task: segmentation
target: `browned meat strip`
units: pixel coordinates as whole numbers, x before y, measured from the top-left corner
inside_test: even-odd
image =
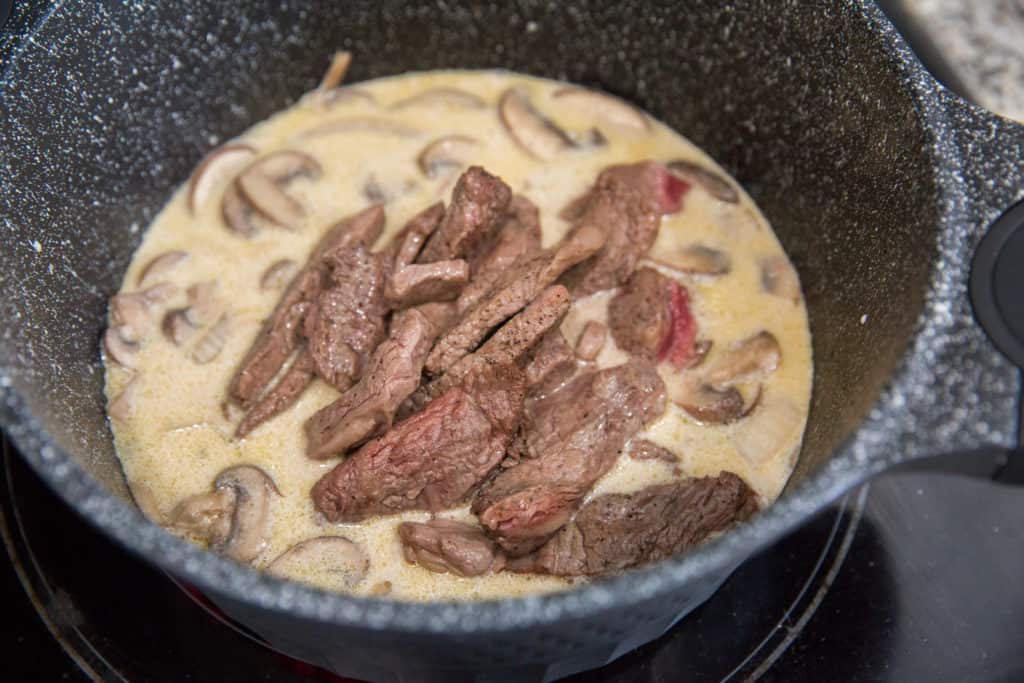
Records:
[[[298,295],[299,287],[286,293],[286,297],[299,300],[275,313],[253,344],[229,388],[229,397],[247,409],[259,398],[301,341],[303,323],[311,307],[310,303],[302,300],[305,294],[318,292],[321,275],[319,271],[313,270],[302,273],[300,281],[302,297]]]
[[[459,296],[457,304],[460,313],[466,311],[488,293],[499,277],[521,257],[538,252],[541,245],[541,233],[539,211],[536,206],[525,197],[517,194],[509,204],[509,213],[500,227],[493,242],[475,261],[470,263],[472,279]]]
[[[294,308],[299,303],[314,303],[324,283],[327,270],[321,258],[329,251],[354,245],[370,246],[379,236],[384,227],[385,217],[382,206],[375,205],[341,221],[327,231],[313,251],[306,265],[294,278],[240,366],[228,390],[229,398],[245,407],[260,397],[289,357],[297,344],[302,318],[308,311]]]
[[[478,166],[472,166],[458,180],[453,191],[452,200],[438,229],[433,233],[420,253],[417,262],[422,263],[462,258],[474,258],[477,249],[488,241],[503,216],[511,198],[511,190],[501,179],[488,173]]]
[[[527,385],[533,393],[546,393],[557,388],[575,373],[577,366],[574,353],[561,331],[553,328],[546,334],[532,351],[525,367]]]
[[[295,403],[315,376],[315,370],[312,358],[306,350],[300,350],[291,365],[277,384],[268,391],[249,411],[236,429],[236,437],[243,438],[259,425],[281,413]]]
[[[602,171],[593,187],[584,197],[573,202],[565,214],[575,219],[574,231],[585,227],[598,229],[606,236],[607,242],[603,250],[594,257],[569,271],[563,278],[575,298],[623,284],[632,274],[640,257],[653,245],[660,225],[661,215],[678,209],[681,196],[686,186],[662,165],[649,161],[633,164],[612,166]]]
[[[678,464],[679,460],[678,456],[674,453],[648,440],[641,439],[632,443],[628,452],[629,457],[638,460],[659,460],[673,465]]]
[[[414,216],[406,224],[383,250],[392,262],[395,270],[407,265],[414,263],[424,244],[437,228],[445,214],[443,202],[437,202]]]
[[[406,522],[399,525],[398,532],[406,560],[437,573],[452,573],[465,577],[477,576],[500,570],[504,564],[504,558],[497,550],[494,544],[478,526],[447,519],[437,518],[424,523]]]
[[[571,303],[567,290],[561,284],[548,288],[533,302],[501,327],[476,351],[463,357],[448,369],[445,374],[420,388],[410,399],[409,411],[418,409],[456,384],[467,374],[485,365],[497,365],[517,362],[541,339],[548,330],[557,325],[568,311]]]
[[[723,472],[715,477],[691,478],[672,484],[652,486],[632,494],[607,494],[596,498],[582,508],[575,518],[534,554],[510,562],[508,568],[513,571],[546,573],[566,576],[595,575],[625,570],[641,564],[665,559],[703,541],[711,534],[722,531],[752,516],[758,508],[754,493],[741,478],[730,472]]]
[[[621,290],[609,303],[609,325],[616,344],[625,351],[653,361],[659,354],[665,341],[669,336],[672,324],[672,317],[670,305],[672,280],[653,269],[645,267],[637,270]]]
[[[457,323],[442,336],[427,359],[426,370],[436,374],[445,371],[475,348],[491,330],[514,315],[525,306],[536,299],[542,291],[554,283],[564,271],[592,255],[601,247],[601,234],[585,230],[580,232],[572,239],[564,242],[556,248],[520,261],[499,278],[488,294],[466,312]]]
[[[447,301],[455,299],[469,280],[469,266],[464,259],[432,262],[428,264],[413,264],[403,266],[394,271],[387,283],[386,296],[389,305],[393,308],[401,308],[433,301]]]
[[[317,412],[305,423],[308,440],[307,455],[312,458],[321,459],[341,454],[352,447],[389,429],[399,404],[415,390],[419,384],[424,360],[436,336],[436,328],[419,310],[409,309],[393,329],[390,337],[376,348],[360,381],[335,401]]]
[[[467,376],[463,382],[432,402],[422,411],[397,424],[382,436],[367,443],[322,478],[313,488],[312,497],[317,509],[331,522],[355,522],[372,515],[389,514],[411,509],[442,510],[465,500],[500,461],[520,420],[525,389],[521,371],[514,366],[487,366]]]
[[[490,535],[511,555],[522,555],[541,545],[549,536],[566,523],[592,485],[611,468],[626,443],[643,425],[661,415],[665,408],[665,388],[654,367],[643,361],[636,361],[580,376],[555,393],[528,404],[523,428],[527,448],[531,458],[501,472],[483,487],[473,504],[473,509]]]
[[[383,268],[381,259],[361,246],[332,249],[323,258],[330,271],[327,283],[317,297],[315,307],[306,318],[305,333],[318,375],[328,383],[343,391],[360,376],[367,357],[382,339],[384,331]]]

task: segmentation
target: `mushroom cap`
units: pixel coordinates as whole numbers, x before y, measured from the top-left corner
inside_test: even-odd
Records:
[[[233,491],[235,499],[231,516],[230,531],[225,539],[210,543],[212,549],[240,562],[249,562],[256,558],[266,545],[270,528],[270,496],[272,492],[280,495],[275,483],[261,468],[251,465],[238,465],[222,471],[214,481],[215,491]]]
[[[366,576],[370,563],[368,556],[359,545],[342,536],[321,536],[305,540],[294,545],[280,555],[269,564],[265,571],[273,575],[286,578],[307,577],[317,576],[317,584],[328,585],[337,590],[349,591],[356,587]]]
[[[530,155],[541,160],[551,160],[561,152],[574,146],[573,142],[561,128],[534,108],[525,92],[519,88],[510,88],[503,93],[499,101],[498,107],[500,119],[515,142]]]

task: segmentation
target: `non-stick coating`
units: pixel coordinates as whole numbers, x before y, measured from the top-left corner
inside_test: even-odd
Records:
[[[286,613],[291,634],[298,620],[317,630],[343,623],[349,640],[369,628],[396,634],[429,633],[450,666],[480,666],[482,661],[533,661],[549,674],[599,663],[654,635],[705,597],[751,549],[796,524],[864,472],[924,448],[1010,441],[1018,380],[969,319],[960,276],[981,226],[1022,191],[1015,159],[1024,136],[998,121],[970,111],[937,90],[874,8],[867,4],[704,0],[687,3],[307,3],[99,4],[64,2],[37,27],[35,10],[18,8],[13,36],[35,30],[33,39],[14,48],[2,84],[5,122],[0,133],[0,219],[3,229],[0,371],[4,423],[33,465],[80,510],[128,546],[217,594],[251,622]],[[416,607],[324,595],[260,576],[174,540],[105,492],[126,495],[105,420],[98,346],[108,298],[116,290],[143,229],[206,150],[293,101],[317,81],[333,49],[354,51],[353,79],[444,67],[508,68],[602,87],[640,104],[706,149],[748,188],[774,225],[801,273],[810,310],[816,369],[811,425],[788,495],[754,522],[685,558],[567,595],[455,607]],[[412,665],[390,660],[377,637],[364,633],[368,661],[385,669]],[[442,640],[445,632],[473,632],[475,654]],[[511,660],[497,656],[502,641],[526,648]],[[323,661],[326,645],[307,644],[306,658]],[[564,651],[576,664],[545,668]],[[566,641],[539,647],[538,639],[558,633]],[[1002,135],[1011,143],[1002,150],[986,140]],[[837,449],[867,416],[855,439]]]

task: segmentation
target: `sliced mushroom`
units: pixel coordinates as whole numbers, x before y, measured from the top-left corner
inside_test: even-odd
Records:
[[[769,394],[761,399],[758,409],[737,428],[731,439],[739,455],[755,465],[762,464],[785,450],[787,452],[798,446],[804,423],[805,415],[795,403],[787,397],[775,394]]]
[[[182,346],[197,330],[197,326],[190,321],[188,314],[188,309],[176,309],[169,312],[165,315],[161,324],[161,330],[164,336],[176,346]]]
[[[734,387],[729,387],[724,390],[718,390],[696,378],[689,378],[678,385],[673,392],[672,400],[697,421],[704,424],[727,424],[740,419],[744,414],[745,402],[741,393]]]
[[[725,252],[698,244],[693,244],[674,253],[666,260],[654,259],[658,263],[687,274],[697,275],[718,276],[728,274],[731,269],[731,257]]]
[[[573,147],[574,143],[565,132],[553,122],[535,109],[524,91],[518,88],[510,88],[503,93],[499,101],[498,110],[502,122],[511,136],[521,148],[530,155],[541,160],[551,160],[560,153]]]
[[[417,158],[418,165],[423,174],[429,178],[435,178],[445,171],[461,168],[468,163],[468,159],[479,146],[479,142],[473,138],[461,135],[451,135],[436,139],[425,147],[420,153]]]
[[[234,489],[225,488],[191,496],[178,503],[167,517],[167,525],[174,530],[185,533],[211,545],[225,543],[231,533],[232,521],[232,512],[237,501],[237,493]]]
[[[269,178],[273,183],[284,184],[299,178],[317,179],[322,173],[322,167],[318,161],[308,154],[293,150],[281,150],[265,156],[253,162],[243,173],[258,172]]]
[[[275,224],[294,231],[298,230],[306,213],[304,207],[297,201],[284,192],[270,177],[256,170],[249,170],[238,177],[237,186],[243,198],[262,215]]]
[[[607,326],[597,321],[591,320],[586,322],[577,340],[575,350],[576,355],[581,359],[585,361],[593,361],[600,353],[606,343],[607,333]]]
[[[689,360],[683,369],[690,369],[698,367],[702,365],[713,345],[712,340],[696,340],[694,344],[693,351]]]
[[[417,94],[403,99],[391,105],[391,109],[398,110],[419,106],[443,106],[455,108],[476,109],[484,108],[487,104],[479,96],[457,88],[449,87],[438,87],[425,90]]]
[[[228,491],[233,492],[234,499],[229,532],[225,538],[212,541],[210,548],[241,562],[249,562],[259,555],[267,543],[270,527],[270,496],[272,492],[280,495],[275,483],[262,469],[252,465],[238,465],[221,472],[214,481],[215,492]]]
[[[281,577],[306,577],[315,576],[335,589],[349,591],[355,588],[365,577],[369,569],[369,558],[357,544],[342,536],[322,536],[303,541],[293,546],[277,557],[266,569],[268,573]]]
[[[217,281],[206,281],[191,285],[187,291],[189,306],[185,311],[188,320],[194,327],[199,327],[209,322],[215,315],[219,305],[216,297]]]
[[[108,403],[107,410],[108,415],[114,420],[124,422],[131,416],[134,410],[134,405],[140,384],[140,375],[135,374],[122,389],[120,393],[116,396]]]
[[[802,297],[799,279],[796,271],[784,255],[779,254],[762,259],[760,263],[761,273],[761,284],[763,291],[798,304]]]
[[[317,88],[318,90],[323,91],[329,90],[337,87],[344,79],[352,60],[352,54],[347,51],[336,51],[333,56],[330,64]]]
[[[130,342],[136,342],[140,340],[144,332],[151,322],[150,313],[150,304],[145,295],[140,292],[118,294],[111,298],[110,304],[111,320],[118,329],[119,336]]]
[[[140,273],[137,281],[140,286],[144,286],[148,282],[157,280],[169,271],[187,259],[189,255],[188,252],[181,250],[173,250],[164,252],[150,260]]]
[[[137,360],[137,356],[140,346],[137,342],[130,341],[123,336],[118,327],[111,327],[104,333],[103,344],[107,357],[113,360],[120,365],[127,368],[134,368]]]
[[[388,182],[381,183],[375,174],[371,173],[364,183],[362,190],[364,197],[370,202],[376,204],[385,204],[399,197],[414,191],[418,186],[416,182],[410,179],[390,178]]]
[[[258,229],[253,221],[254,211],[250,205],[246,202],[236,185],[232,184],[225,189],[222,199],[222,217],[225,223],[230,230],[243,236],[248,237],[255,235]]]
[[[367,132],[391,135],[402,138],[408,138],[415,137],[420,134],[419,130],[401,123],[379,118],[355,117],[353,118],[330,121],[320,124],[299,133],[297,137],[302,140],[318,137],[355,132]]]
[[[214,360],[221,352],[227,340],[231,330],[231,322],[228,315],[224,314],[212,325],[193,347],[190,355],[192,360],[198,364],[205,364]]]
[[[264,272],[260,280],[260,286],[261,290],[277,290],[282,288],[289,282],[296,271],[297,266],[296,262],[290,259],[281,259],[271,264]]]
[[[721,389],[743,383],[761,379],[774,371],[779,365],[781,358],[781,350],[775,337],[770,332],[763,331],[731,345],[720,354],[709,361],[702,374],[703,379],[711,386]]]
[[[256,151],[252,146],[242,143],[230,143],[217,148],[208,154],[193,174],[188,188],[187,201],[189,209],[193,214],[209,200],[216,188],[224,184],[256,155]]]
[[[673,160],[666,165],[676,175],[701,187],[710,195],[723,202],[734,204],[739,202],[739,194],[729,181],[717,173],[706,168],[694,162],[686,160]]]
[[[650,125],[645,115],[639,110],[618,98],[601,92],[575,87],[566,87],[555,91],[552,96],[560,105],[564,105],[575,110],[595,117],[619,127],[642,131],[649,130]]]
[[[148,303],[152,306],[164,303],[176,294],[178,290],[177,286],[171,283],[165,282],[159,282],[142,291],[142,293]]]

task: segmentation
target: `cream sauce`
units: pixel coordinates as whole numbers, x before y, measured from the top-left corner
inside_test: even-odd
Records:
[[[132,371],[108,361],[105,389],[114,400],[133,378],[131,407],[123,418],[111,420],[117,450],[129,484],[147,513],[158,519],[187,496],[207,491],[219,471],[244,462],[260,466],[274,479],[282,495],[272,500],[272,528],[268,545],[253,564],[261,568],[298,541],[326,534],[344,535],[362,546],[370,558],[369,574],[352,592],[369,595],[389,581],[393,598],[408,600],[468,600],[514,596],[563,589],[571,583],[559,578],[501,573],[469,579],[429,572],[404,561],[394,528],[402,521],[428,519],[426,512],[413,512],[351,524],[327,524],[315,511],[308,491],[338,460],[319,462],[305,458],[303,424],[312,413],[336,397],[336,391],[316,381],[293,407],[240,441],[230,438],[236,422],[222,412],[225,388],[281,291],[261,291],[258,284],[264,269],[282,258],[302,263],[326,227],[368,205],[362,189],[371,177],[388,196],[385,241],[412,215],[441,197],[447,200],[458,169],[429,180],[417,168],[416,157],[428,142],[447,134],[471,135],[479,144],[471,159],[535,202],[541,210],[544,245],[556,243],[569,227],[557,211],[589,186],[606,165],[647,159],[689,159],[726,175],[695,146],[658,121],[645,131],[615,125],[587,111],[562,107],[553,93],[565,84],[498,71],[449,71],[412,74],[358,84],[358,90],[373,98],[345,98],[326,106],[307,99],[251,128],[238,139],[264,154],[285,148],[307,152],[324,166],[321,179],[293,181],[286,190],[307,209],[302,228],[294,232],[266,226],[251,240],[226,230],[220,214],[221,183],[193,215],[187,204],[187,186],[180,188],[153,222],[126,273],[122,292],[135,291],[142,268],[162,252],[184,249],[190,257],[157,279],[175,284],[179,292],[153,314]],[[762,403],[751,417],[726,426],[700,425],[674,405],[642,435],[680,455],[680,467],[622,457],[590,495],[631,490],[678,477],[732,471],[748,481],[766,505],[777,497],[791,472],[805,425],[812,376],[811,349],[805,306],[762,292],[758,261],[784,252],[766,221],[744,192],[736,205],[720,202],[695,185],[684,198],[684,210],[664,219],[651,257],[670,258],[674,249],[697,243],[730,253],[732,272],[722,277],[680,277],[689,290],[702,339],[714,340],[711,354],[762,329],[774,333],[782,350],[782,364],[764,383]],[[580,140],[597,125],[608,144],[565,151],[550,165],[530,157],[510,138],[494,108],[501,93],[512,85],[524,88],[535,106]],[[228,313],[231,330],[221,354],[205,365],[188,358],[202,331],[178,348],[160,334],[159,321],[167,310],[185,306],[187,286],[216,281],[217,313]],[[576,302],[561,327],[572,344],[587,320],[606,321],[610,291]],[[431,88],[456,88],[475,94],[487,104],[479,109],[435,102],[393,109],[389,105]],[[360,125],[318,136],[307,133],[326,121],[388,121],[409,129],[401,135]],[[315,567],[296,570],[293,578],[330,588],[332,579]],[[609,337],[596,363],[606,368],[626,359]],[[786,425],[769,424],[770,439],[760,438],[764,422],[781,415]],[[442,516],[472,520],[467,505]],[[667,381],[674,381],[673,370],[660,368]]]

